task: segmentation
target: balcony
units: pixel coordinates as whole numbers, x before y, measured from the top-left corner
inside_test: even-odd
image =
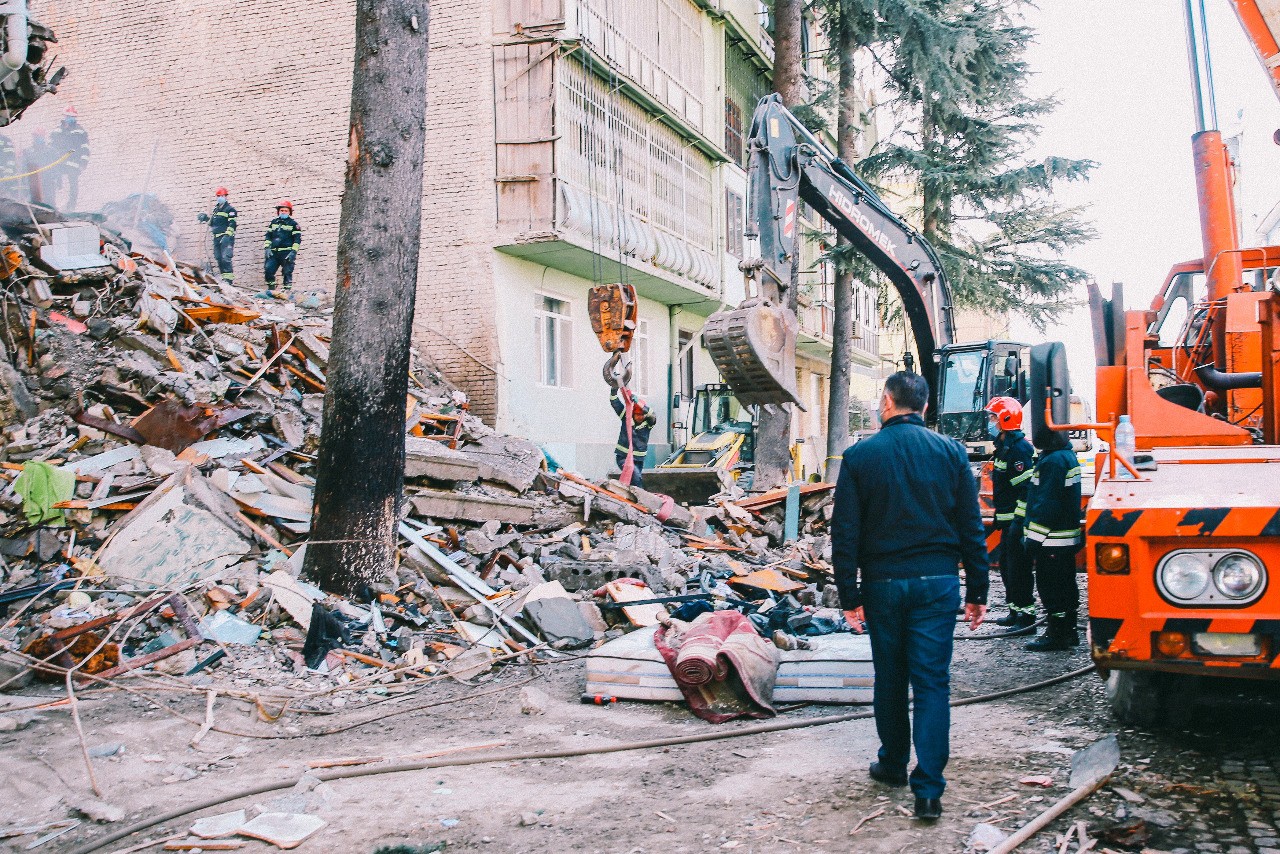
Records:
[[[800,328],[796,348],[802,353],[823,360],[829,360],[833,346],[833,325],[834,315],[833,304],[825,297],[816,301],[810,296],[802,294],[799,298],[797,314]],[[868,318],[874,319],[876,315],[856,310],[861,306],[855,305],[855,316],[851,346],[852,359],[856,363],[868,366],[876,365],[879,361],[879,330],[875,324],[867,322]],[[860,285],[855,285],[855,302],[868,303],[865,293],[868,289]]]
[[[495,47],[497,140],[497,216],[501,251],[589,279],[619,280],[621,264],[641,295],[665,303],[705,303],[707,312],[714,308],[721,281],[718,259],[718,210],[713,201],[713,160],[666,124],[653,120],[653,116],[576,56],[558,50],[532,63],[537,45]]]

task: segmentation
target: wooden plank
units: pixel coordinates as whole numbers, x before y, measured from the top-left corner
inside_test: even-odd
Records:
[[[656,596],[647,586],[637,585],[623,581],[614,581],[605,585],[606,593],[612,601],[620,603],[652,599]],[[660,617],[668,615],[666,609],[661,604],[650,604],[625,607],[621,609],[623,613],[634,626],[641,627],[651,626],[658,623]]]

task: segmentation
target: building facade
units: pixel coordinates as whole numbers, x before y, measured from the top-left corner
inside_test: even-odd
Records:
[[[641,297],[633,385],[659,415],[650,464],[683,438],[679,428],[694,389],[719,378],[699,339],[707,315],[744,297],[745,140],[754,103],[768,91],[772,52],[767,15],[756,0],[435,0],[431,1],[427,153],[415,339],[471,398],[474,411],[498,429],[534,439],[564,466],[598,477],[611,469],[618,426],[600,372],[605,359],[587,318],[587,293],[595,283],[629,282]],[[90,135],[92,155],[80,192],[85,210],[142,191],[156,196],[175,214],[171,250],[193,260],[207,255],[208,234],[194,216],[212,204],[213,187],[226,185],[241,216],[236,258],[238,280],[256,291],[261,281],[259,238],[279,198],[290,198],[304,233],[295,288],[328,293],[333,286],[351,78],[354,4],[351,0],[312,0],[302,15],[261,0],[67,0],[35,10],[59,34],[59,61],[69,69],[60,94],[37,103],[14,132],[15,142],[56,124],[62,110],[73,104]],[[794,432],[808,471],[821,469],[830,355],[831,272],[815,238],[805,250],[798,383],[809,412],[796,414]],[[874,294],[863,289],[854,351],[857,370],[866,378],[879,371]]]

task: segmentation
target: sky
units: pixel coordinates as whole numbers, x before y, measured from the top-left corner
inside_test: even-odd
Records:
[[[1173,263],[1200,257],[1201,248],[1190,143],[1194,126],[1182,0],[1040,0],[1040,9],[1028,12],[1027,21],[1040,35],[1027,57],[1036,75],[1032,93],[1056,96],[1061,106],[1047,119],[1033,154],[1087,158],[1100,164],[1087,182],[1064,186],[1056,198],[1067,205],[1085,205],[1100,237],[1070,252],[1067,260],[1089,272],[1109,296],[1111,282],[1124,282],[1127,309],[1146,308]],[[1244,245],[1256,245],[1255,228],[1280,198],[1280,148],[1270,138],[1280,124],[1280,105],[1227,0],[1206,0],[1220,126],[1225,134],[1243,132],[1242,183]],[[1011,331],[1019,341],[1063,340],[1067,345],[1074,389],[1093,399],[1093,349],[1087,308],[1081,307],[1042,334],[1016,318]]]

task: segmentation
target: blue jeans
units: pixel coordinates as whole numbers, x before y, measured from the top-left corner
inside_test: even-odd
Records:
[[[872,650],[875,675],[873,708],[881,746],[878,757],[885,769],[896,774],[907,770],[913,734],[917,762],[908,779],[916,797],[940,799],[945,787],[943,773],[949,757],[949,671],[960,591],[957,575],[863,582],[862,593]],[[914,697],[914,730],[909,716],[908,685]]]

